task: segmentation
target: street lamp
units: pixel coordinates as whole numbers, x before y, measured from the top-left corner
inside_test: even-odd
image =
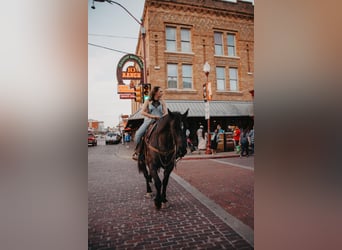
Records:
[[[203,70],[206,76],[206,82],[204,87],[205,95],[205,110],[207,122],[207,145],[205,154],[211,154],[210,145],[210,115],[209,106],[209,102],[211,98],[209,95],[211,94],[209,90],[209,85],[208,78],[210,70],[210,66],[208,62],[205,62],[204,67],[203,65]]]
[[[146,33],[145,27],[144,27],[142,22],[140,21],[135,17],[134,17],[132,13],[122,5],[120,3],[110,0],[93,0],[93,4],[91,7],[92,9],[96,9],[95,8],[94,2],[106,2],[111,4],[115,4],[119,6],[127,12],[140,26],[140,31],[142,36],[143,48],[143,54],[144,72],[144,83],[147,83],[147,76],[146,56],[146,52],[145,47],[146,47],[145,43]]]

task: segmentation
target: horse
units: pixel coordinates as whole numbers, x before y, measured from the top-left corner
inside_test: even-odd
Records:
[[[183,157],[187,152],[186,132],[188,110],[183,114],[177,111],[171,112],[168,108],[168,113],[159,119],[147,129],[142,141],[142,156],[138,160],[138,169],[140,174],[142,172],[145,178],[147,191],[146,193],[146,197],[152,197],[152,190],[150,184],[153,180],[156,190],[156,195],[154,201],[156,209],[160,209],[162,206],[166,207],[167,202],[166,195],[166,191],[170,175],[176,164],[176,157]],[[162,167],[164,170],[164,176],[162,182],[158,174]]]

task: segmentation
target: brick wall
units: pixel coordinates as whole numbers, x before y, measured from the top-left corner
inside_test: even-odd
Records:
[[[172,100],[202,100],[202,86],[206,79],[203,69],[204,62],[208,61],[211,67],[209,79],[212,83],[213,96],[213,100],[247,101],[251,101],[252,97],[249,91],[254,88],[254,7],[251,3],[243,2],[231,3],[217,0],[146,0],[143,19],[146,30],[146,55],[148,78],[148,82],[154,85],[158,85],[163,87],[165,91],[164,98]],[[167,88],[167,63],[176,63],[180,65],[187,63],[192,65],[193,88],[191,90],[175,89],[171,90]],[[192,53],[166,52],[165,31],[166,25],[176,26],[179,35],[179,27],[185,27],[191,29],[191,43]],[[214,56],[214,31],[223,32],[234,32],[236,35],[236,45],[237,57],[219,56]],[[227,72],[230,66],[238,68],[238,91],[216,91],[216,76],[215,67],[217,66],[226,67],[226,81],[229,85],[228,74]],[[137,53],[142,55],[142,43],[138,42]],[[132,105],[133,109],[139,108],[137,105]],[[181,72],[178,68],[178,76],[181,77]],[[180,41],[178,40],[178,46],[180,46]]]

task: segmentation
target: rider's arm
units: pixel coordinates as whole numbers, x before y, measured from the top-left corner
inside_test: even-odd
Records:
[[[149,113],[148,106],[149,102],[150,101],[146,100],[143,105],[142,108],[141,114],[146,117],[151,118],[150,116],[151,116]]]
[[[167,114],[168,113],[166,104],[164,100],[162,98],[160,101],[162,106],[163,112],[163,116]]]
[[[158,119],[159,117],[155,115],[149,113],[148,107],[150,102],[150,100],[149,102],[148,100],[144,102],[142,109],[141,114],[146,117],[152,119]]]

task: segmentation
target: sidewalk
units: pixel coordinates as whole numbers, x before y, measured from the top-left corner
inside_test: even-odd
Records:
[[[215,154],[206,154],[205,151],[193,151],[192,153],[188,153],[181,159],[183,160],[187,160],[206,159],[211,159],[226,158],[235,157],[239,157],[239,153],[238,155],[235,151],[225,152],[218,152]]]
[[[196,150],[198,151],[193,151],[191,154],[188,150],[188,153],[180,160],[188,160],[207,159],[215,159],[224,158],[239,157],[239,153],[238,155],[235,151],[224,152],[220,151],[213,155],[214,154],[206,154],[205,151],[200,151]],[[130,143],[120,144],[120,150],[127,158],[127,156],[131,157],[133,153],[134,146],[134,142],[128,142]]]

